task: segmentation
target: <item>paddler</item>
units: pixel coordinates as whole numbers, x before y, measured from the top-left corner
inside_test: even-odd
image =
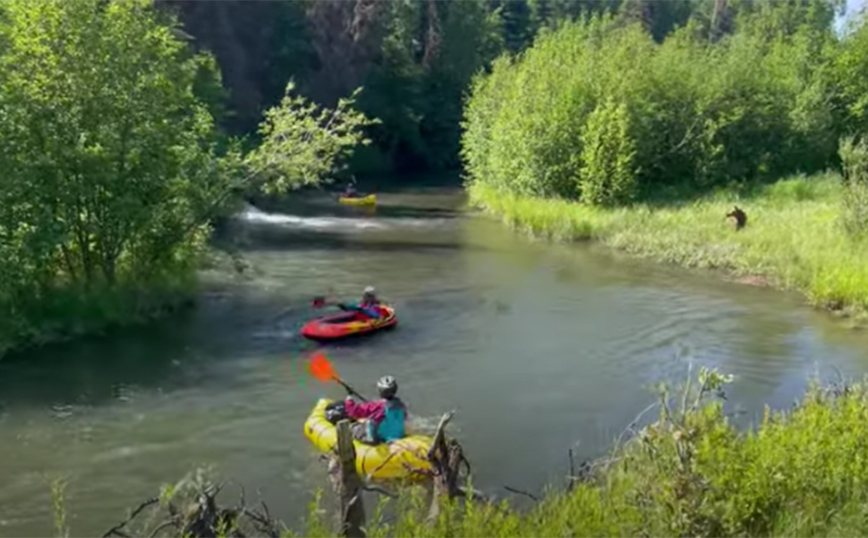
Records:
[[[364,314],[374,319],[382,317],[383,313],[380,307],[380,302],[377,297],[375,288],[372,286],[367,286],[364,290],[362,298],[360,302],[355,304],[348,304],[338,303],[337,306],[343,310],[353,310]]]
[[[398,387],[396,379],[392,376],[387,375],[380,378],[377,383],[377,388],[380,399],[375,401],[360,403],[356,402],[351,395],[345,399],[345,409],[348,417],[361,422],[354,423],[352,429],[355,438],[362,442],[374,445],[382,443],[388,443],[406,436],[406,422],[408,415],[406,405],[396,396]]]

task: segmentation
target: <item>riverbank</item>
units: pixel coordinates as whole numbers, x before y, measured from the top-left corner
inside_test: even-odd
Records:
[[[868,311],[868,252],[862,244],[846,236],[838,220],[843,192],[840,175],[829,173],[816,176],[796,176],[747,192],[723,190],[691,201],[644,203],[616,209],[601,209],[563,200],[531,198],[502,193],[488,186],[472,182],[468,187],[470,204],[498,217],[509,226],[537,237],[561,241],[594,240],[631,254],[685,267],[721,270],[745,282],[802,292],[813,305],[862,319]],[[734,205],[741,207],[749,215],[746,227],[737,232],[725,218]]]
[[[868,431],[862,426],[868,414],[868,395],[865,385],[814,387],[793,411],[766,414],[754,433],[739,432],[728,422],[720,400],[713,396],[726,380],[714,371],[704,375],[662,412],[659,421],[645,428],[622,447],[616,447],[611,456],[597,463],[590,475],[570,492],[553,492],[541,499],[530,512],[521,513],[499,506],[468,505],[466,510],[455,509],[441,516],[436,525],[426,525],[418,507],[408,506],[394,523],[371,525],[368,536],[512,536],[810,536],[815,535],[858,536],[866,534],[864,510],[868,464],[860,455],[868,444]],[[318,518],[301,536],[332,536],[323,520]]]
[[[862,536],[867,530],[864,515],[868,461],[860,456],[868,445],[868,431],[863,426],[868,414],[868,387],[864,384],[813,384],[800,403],[789,412],[766,412],[756,428],[744,433],[729,423],[723,404],[723,388],[732,379],[716,371],[703,369],[698,380],[674,393],[661,392],[658,420],[637,431],[626,429],[609,456],[574,471],[571,485],[541,493],[524,493],[535,501],[531,510],[518,510],[505,502],[444,505],[436,522],[427,521],[428,507],[417,490],[369,511],[366,536],[417,537],[460,536],[685,536]],[[326,507],[319,492],[311,503],[301,534],[285,529],[283,536],[334,537],[334,507]],[[164,486],[160,499],[176,502],[209,488],[198,473],[174,486]],[[63,501],[56,501],[56,517],[58,532],[64,532]],[[286,528],[282,523],[268,520],[269,528]]]

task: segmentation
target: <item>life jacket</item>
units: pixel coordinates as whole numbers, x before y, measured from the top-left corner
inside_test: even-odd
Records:
[[[380,306],[380,302],[375,300],[371,302],[361,302],[357,305],[368,315],[373,318],[379,318],[383,316],[383,312]]]
[[[373,421],[368,421],[368,431],[369,435],[376,443],[389,442],[403,438],[406,434],[405,429],[406,409],[403,403],[397,397],[390,400],[385,400],[384,405],[384,416],[374,430]]]

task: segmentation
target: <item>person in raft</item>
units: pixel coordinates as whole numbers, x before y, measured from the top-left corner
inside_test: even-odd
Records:
[[[377,389],[381,399],[364,403],[357,403],[352,396],[348,396],[345,401],[345,409],[348,417],[357,421],[352,428],[353,436],[358,440],[364,443],[374,445],[382,443],[388,443],[402,438],[406,436],[405,425],[408,415],[406,405],[396,396],[398,387],[396,379],[392,376],[387,375],[379,379],[377,383]]]
[[[352,184],[348,184],[343,194],[343,197],[348,198],[358,198],[359,194],[355,188]]]
[[[337,306],[343,310],[351,310],[359,312],[371,318],[378,318],[383,316],[383,312],[380,307],[380,302],[377,297],[375,288],[372,286],[367,286],[364,291],[361,301],[356,304],[348,304],[338,303]]]

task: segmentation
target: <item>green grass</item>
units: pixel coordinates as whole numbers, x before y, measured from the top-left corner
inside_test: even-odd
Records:
[[[420,537],[467,536],[491,537],[576,536],[863,536],[868,532],[868,437],[868,387],[862,384],[824,388],[816,383],[798,407],[788,413],[767,413],[756,429],[746,433],[737,431],[727,420],[717,395],[726,379],[715,372],[702,371],[699,382],[685,389],[678,398],[661,398],[661,417],[596,465],[592,479],[578,484],[572,491],[550,492],[531,511],[519,512],[502,505],[455,505],[431,525],[425,523],[424,505],[417,501],[404,502],[396,520],[387,524],[377,519],[368,529],[368,536]],[[334,527],[321,516],[311,516],[310,524],[300,536],[332,536]]]
[[[111,286],[95,286],[89,289],[82,286],[59,286],[36,295],[21,298],[13,305],[0,305],[15,314],[0,317],[0,360],[7,353],[44,345],[63,342],[86,336],[101,335],[115,328],[145,323],[191,304],[197,291],[196,280],[191,275],[183,275],[177,278],[156,280],[140,285],[122,283]]]
[[[643,204],[617,209],[599,209],[563,200],[527,198],[503,193],[476,182],[468,186],[471,204],[500,217],[508,225],[536,236],[565,241],[594,240],[633,254],[683,266],[725,270],[737,276],[763,277],[755,280],[784,289],[802,291],[812,304],[843,312],[864,314],[868,309],[868,250],[865,242],[852,239],[846,234],[839,218],[843,191],[840,176],[831,173],[818,176],[789,178],[751,192],[721,191],[690,202]],[[748,214],[748,225],[737,233],[724,218],[735,203]]]

